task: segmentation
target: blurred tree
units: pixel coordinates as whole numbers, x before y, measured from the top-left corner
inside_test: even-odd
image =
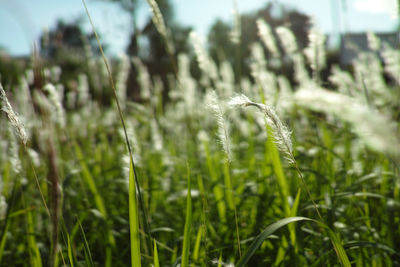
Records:
[[[39,40],[40,45],[37,55],[35,51],[31,61],[35,74],[35,87],[40,88],[44,82],[43,69],[56,65],[62,70],[60,78],[61,82],[66,85],[66,90],[76,90],[77,78],[80,74],[84,73],[88,76],[92,97],[100,97],[99,93],[96,96],[95,92],[100,92],[100,87],[103,86],[100,80],[100,74],[93,72],[95,62],[94,57],[100,56],[100,51],[94,34],[85,32],[83,29],[84,16],[70,22],[66,22],[59,20],[53,29],[43,31]],[[107,44],[103,44],[103,50],[107,51]],[[41,58],[46,59],[41,61]],[[103,97],[103,101],[106,97],[106,96]]]
[[[234,45],[230,39],[231,27],[220,19],[218,19],[212,26],[209,33],[208,37],[209,43],[210,54],[214,60],[218,63],[226,59],[230,60],[232,64],[234,59],[229,57],[232,55],[234,55],[235,51]]]
[[[253,13],[244,14],[240,15],[241,23],[240,52],[241,55],[240,66],[243,75],[249,75],[248,61],[250,54],[249,46],[253,43],[260,40],[258,36],[256,21],[259,17],[268,23],[276,39],[277,37],[275,30],[277,26],[285,26],[292,30],[297,40],[299,48],[302,49],[306,47],[308,43],[308,32],[311,26],[311,21],[310,17],[295,10],[289,9],[278,3],[268,3],[265,7]],[[235,44],[231,42],[229,37],[232,30],[232,26],[218,19],[212,26],[208,35],[210,54],[217,63],[218,64],[223,60],[227,60],[232,64],[236,64],[233,56],[235,53]],[[291,71],[283,67],[276,71],[286,72]],[[266,58],[270,57],[269,52],[265,49]]]
[[[167,74],[173,71],[171,59],[166,50],[166,46],[162,37],[157,31],[151,18],[149,18],[143,27],[139,28],[136,21],[137,17],[137,12],[139,5],[144,4],[145,0],[104,0],[118,3],[121,7],[129,13],[132,19],[132,25],[133,27],[130,38],[130,42],[127,48],[127,54],[130,56],[140,56],[147,67],[151,75],[158,75],[162,78],[165,89],[167,87]],[[186,41],[190,32],[190,28],[181,26],[174,21],[174,13],[171,1],[167,0],[156,0],[160,9],[167,27],[172,34],[172,38],[175,49],[174,59],[180,53],[189,51]],[[127,90],[128,96],[132,97],[137,100],[139,99],[139,87],[137,81],[137,74],[135,68],[132,66],[128,79]],[[164,90],[164,96],[168,95]]]
[[[88,34],[83,31],[82,26],[83,18],[79,18],[70,22],[65,22],[61,20],[58,21],[54,29],[48,31],[44,31],[40,37],[40,55],[47,59],[58,59],[67,55],[70,57],[74,55],[78,57],[81,57],[85,50],[85,45],[89,45],[94,53],[98,53],[99,51],[96,42],[95,37],[93,33]],[[103,49],[107,49],[107,45],[104,45]]]

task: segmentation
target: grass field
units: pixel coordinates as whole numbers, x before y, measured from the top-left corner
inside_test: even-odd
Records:
[[[127,98],[125,85],[129,68],[129,58],[122,59],[112,66],[116,92],[109,106],[97,101],[93,94],[113,95],[111,84],[103,62],[89,57],[94,69],[76,77],[77,91],[64,92],[58,76],[64,70],[54,67],[43,71],[46,83],[43,88],[34,88],[33,69],[28,68],[21,73],[16,86],[3,85],[1,90],[0,145],[0,266],[13,266],[228,266],[400,266],[400,182],[399,178],[400,51],[383,43],[369,52],[362,52],[353,64],[353,72],[332,67],[327,80],[320,74],[326,65],[324,37],[316,31],[311,31],[309,47],[304,51],[299,50],[290,31],[283,27],[278,29],[278,39],[272,39],[265,27],[269,26],[261,20],[257,22],[260,33],[260,41],[251,46],[252,58],[249,62],[251,77],[235,77],[235,67],[227,62],[216,65],[195,33],[190,34],[196,59],[184,54],[177,56],[177,72],[169,78],[169,101],[163,99],[163,84],[160,77],[151,77],[138,57],[133,60],[138,71],[142,102],[134,103]],[[263,46],[273,55],[275,63],[293,65],[295,81],[271,71]],[[149,1],[153,6],[154,19],[169,51],[171,43],[155,4]],[[195,79],[190,72],[190,60],[195,60],[201,72],[201,79]],[[284,54],[276,54],[276,45],[283,47]],[[96,79],[100,87],[89,87]]]

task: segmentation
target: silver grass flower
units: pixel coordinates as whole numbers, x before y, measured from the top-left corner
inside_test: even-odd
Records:
[[[48,92],[49,98],[50,101],[53,106],[54,111],[54,117],[53,117],[57,124],[64,128],[65,124],[65,113],[64,109],[62,105],[61,97],[59,93],[56,89],[54,85],[49,83],[44,86],[44,91]]]
[[[140,86],[140,95],[143,100],[147,100],[150,99],[151,93],[151,80],[150,76],[146,67],[138,57],[132,57],[132,62],[138,73],[137,80]]]
[[[273,109],[269,106],[264,104],[252,102],[248,97],[242,94],[234,97],[230,100],[228,104],[233,107],[243,107],[254,106],[261,111],[264,115],[266,119],[267,124],[273,129],[275,142],[278,146],[281,151],[286,154],[286,158],[290,164],[293,164],[295,161],[293,154],[293,148],[291,138],[291,133],[278,117]]]
[[[331,83],[335,85],[340,93],[349,95],[350,96],[354,96],[352,95],[356,93],[353,88],[357,88],[353,78],[349,72],[341,70],[339,66],[335,65],[332,68],[331,74],[330,74],[329,78],[328,78]]]
[[[78,87],[77,104],[80,106],[84,105],[88,103],[90,97],[89,94],[89,84],[87,76],[84,74],[79,74],[78,77]]]
[[[50,70],[49,69],[50,73],[51,82],[56,83],[58,83],[60,80],[61,75],[62,71],[61,67],[59,66],[53,66]]]
[[[207,105],[211,110],[214,114],[217,120],[218,128],[218,137],[221,144],[226,155],[228,161],[231,162],[232,157],[230,141],[229,134],[229,127],[228,123],[224,118],[223,114],[223,110],[220,103],[217,95],[214,91],[210,91],[206,96],[206,101]]]
[[[363,92],[367,91],[367,94],[369,94],[369,101],[376,105],[382,105],[388,101],[392,101],[394,100],[390,91],[387,87],[383,74],[383,68],[381,62],[377,54],[371,53],[367,53],[363,52],[359,53],[358,57],[353,63],[354,70],[355,76],[359,91]]]
[[[220,74],[220,79],[216,85],[217,86],[217,90],[220,96],[224,98],[226,97],[230,97],[232,95],[235,88],[234,79],[234,72],[231,65],[228,61],[223,61],[220,66],[219,70]]]
[[[338,93],[328,91],[321,88],[313,88],[312,90],[304,88],[296,92],[294,97],[296,104],[305,108],[321,112],[332,115],[343,121],[347,122],[351,125],[355,133],[359,136],[363,143],[373,150],[396,155],[400,155],[400,142],[395,129],[394,125],[386,116],[362,103],[359,99]]]
[[[295,77],[296,81],[301,85],[305,85],[310,83],[311,81],[311,79],[307,71],[305,64],[303,55],[301,53],[297,52],[292,55],[294,67]]]
[[[267,70],[267,64],[263,50],[261,44],[255,42],[251,47],[251,55],[253,60],[250,64],[251,74],[256,81],[258,86],[262,88],[264,96],[272,96],[268,100],[268,104],[272,104],[272,102],[276,99],[277,91],[276,77],[273,73]]]
[[[17,114],[13,110],[11,105],[8,100],[5,92],[1,84],[0,85],[0,99],[2,103],[2,110],[6,113],[9,120],[15,132],[24,145],[26,145],[27,141],[27,135],[23,124],[21,120]]]
[[[160,132],[159,127],[155,119],[153,119],[150,124],[151,132],[152,143],[154,150],[161,153],[163,149],[163,141],[162,136]]]
[[[382,57],[384,61],[385,65],[384,69],[390,76],[396,80],[399,85],[400,83],[400,51],[399,49],[395,49],[385,42],[383,45],[383,49],[381,53]]]
[[[283,26],[279,26],[276,30],[277,33],[281,43],[285,51],[288,55],[291,55],[295,53],[298,49],[297,42],[296,44],[296,39],[292,31],[288,28]]]
[[[204,47],[202,38],[196,33],[191,31],[190,35],[190,39],[194,49],[199,66],[203,73],[207,75],[211,80],[216,81],[218,80],[218,75],[217,68],[215,64],[209,56],[206,51]]]
[[[274,57],[279,57],[279,51],[277,47],[275,38],[273,34],[272,33],[270,26],[262,19],[257,19],[256,23],[257,25],[258,30],[258,34],[261,40],[265,46]]]
[[[8,159],[12,167],[13,172],[16,174],[20,174],[22,170],[22,165],[21,160],[19,156],[19,146],[16,137],[13,132],[13,127],[8,127],[8,137],[9,135],[8,142],[8,155],[9,155]]]
[[[148,3],[150,7],[150,10],[152,14],[152,20],[158,32],[164,37],[168,36],[167,35],[167,29],[161,12],[156,1],[154,0],[147,0]]]
[[[309,40],[309,44],[308,46],[304,51],[305,56],[306,54],[307,59],[309,62],[311,67],[315,74],[317,76],[320,71],[320,70],[324,68],[326,64],[326,60],[325,43],[326,37],[316,29],[312,29],[309,34],[308,36]]]
[[[381,40],[377,37],[375,33],[371,32],[368,32],[367,34],[368,46],[371,50],[375,51],[379,51],[381,47]]]
[[[118,99],[119,100],[122,107],[125,107],[126,103],[127,93],[127,82],[129,74],[130,68],[130,62],[129,57],[125,54],[121,54],[120,59],[120,64],[119,69],[116,80],[116,87]]]
[[[281,75],[277,77],[277,81],[279,88],[279,98],[277,102],[277,106],[276,108],[279,116],[284,115],[290,110],[292,109],[293,103],[292,104],[293,93],[289,80],[284,76]]]
[[[234,0],[234,4],[233,13],[234,17],[233,28],[231,32],[230,33],[230,38],[233,44],[238,44],[240,43],[241,33],[241,21],[238,9],[237,1],[235,0]]]
[[[31,148],[28,148],[27,153],[28,151],[28,156],[31,158],[32,162],[35,167],[39,167],[40,165],[40,156],[38,152]]]
[[[0,197],[0,220],[3,220],[5,218],[7,211],[8,205],[4,196],[2,194]]]
[[[148,3],[150,7],[150,10],[152,14],[152,20],[157,30],[163,37],[166,43],[167,49],[169,53],[174,53],[174,48],[172,40],[171,40],[169,32],[167,28],[162,14],[156,1],[154,0],[147,0]]]

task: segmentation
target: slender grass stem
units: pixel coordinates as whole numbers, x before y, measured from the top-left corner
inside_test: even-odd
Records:
[[[131,146],[129,140],[128,136],[125,122],[124,118],[117,94],[116,88],[115,86],[110,67],[106,58],[99,38],[93,22],[86,4],[85,0],[82,0],[85,10],[89,20],[97,42],[99,49],[108,73],[109,81],[111,85],[113,93],[117,106],[118,112],[123,129],[125,140],[129,154],[132,165],[136,187],[138,195],[140,206],[144,216],[144,231],[148,236],[146,244],[149,249],[147,250],[151,253],[153,252],[151,244],[152,239],[146,209],[144,205],[143,197],[141,191],[140,186],[137,175],[136,167],[133,158],[133,154]]]

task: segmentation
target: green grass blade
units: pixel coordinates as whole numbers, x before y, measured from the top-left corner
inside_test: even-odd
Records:
[[[103,199],[101,195],[98,190],[93,177],[87,165],[82,152],[78,144],[74,141],[74,146],[75,152],[80,163],[82,170],[82,176],[84,181],[87,185],[94,198],[95,205],[102,215],[105,221],[107,222],[108,215],[105,207]],[[105,266],[110,267],[112,263],[112,249],[115,245],[115,241],[114,237],[108,228],[106,233],[108,242],[111,247],[107,245],[106,249],[106,253]]]
[[[226,206],[224,200],[224,194],[218,179],[218,174],[216,173],[216,169],[213,163],[213,159],[210,152],[209,146],[207,142],[203,142],[205,153],[206,151],[206,162],[212,182],[215,184],[213,188],[213,194],[215,198],[215,202],[217,203],[217,209],[219,217],[219,218],[222,222],[226,222]]]
[[[327,228],[328,234],[333,246],[342,265],[346,267],[351,267],[351,265],[345,250],[343,247],[339,238],[331,229],[326,226]]]
[[[84,249],[86,265],[89,266],[94,266],[93,260],[92,257],[89,246],[84,230],[79,219],[77,217],[78,221],[79,227],[81,231],[84,242]]]
[[[184,231],[183,249],[182,253],[181,266],[183,267],[187,267],[189,263],[189,255],[190,239],[192,220],[192,205],[191,190],[190,175],[189,166],[187,166],[187,183],[188,181],[187,190],[186,215]]]
[[[298,207],[300,202],[301,190],[301,188],[299,188],[295,199],[291,209],[291,217],[295,217],[297,214]],[[295,225],[293,224],[288,225],[288,226],[290,234],[290,237],[292,244],[295,248],[295,252],[297,252],[298,248],[296,245],[296,236]]]
[[[136,186],[133,168],[132,160],[130,161],[129,176],[129,214],[130,234],[131,256],[131,267],[140,267],[141,265],[140,239],[139,232],[139,218],[137,202],[136,195]]]
[[[154,238],[154,249],[153,253],[154,257],[154,267],[160,267],[158,253],[156,240]]]
[[[218,262],[218,266],[216,267],[222,267],[222,253],[221,251]]]
[[[27,214],[27,232],[28,230],[27,239],[29,248],[28,249],[30,250],[31,266],[35,267],[39,267],[42,266],[42,262],[38,246],[36,240],[35,235],[34,224],[32,215],[32,211],[28,211]]]
[[[151,233],[150,228],[148,224],[149,223],[148,218],[141,191],[138,178],[137,178],[135,166],[133,159],[133,151],[129,140],[125,122],[123,114],[118,97],[116,87],[114,83],[113,77],[110,66],[108,62],[104,52],[98,35],[86,4],[85,0],[82,0],[83,5],[90,23],[102,57],[106,68],[109,80],[113,93],[119,116],[123,129],[126,146],[128,150],[133,171],[134,178],[137,185],[137,189],[138,197],[141,209],[143,214],[144,220],[144,224],[143,226],[145,234],[149,236],[145,245],[150,251],[152,254],[151,245]],[[109,234],[109,236],[113,236]],[[111,245],[114,246],[114,244]],[[110,252],[110,250],[107,251]]]
[[[390,255],[395,258],[400,259],[400,253],[396,251],[387,245],[375,242],[363,241],[353,241],[342,245],[346,249],[353,249],[372,248],[382,250]],[[323,261],[324,260],[328,258],[334,251],[333,250],[329,250],[321,256],[314,262],[312,266],[321,266]]]
[[[5,246],[7,239],[7,234],[9,230],[11,223],[12,216],[12,212],[16,195],[16,188],[18,183],[14,183],[14,185],[8,203],[10,203],[6,213],[5,222],[2,231],[0,245],[0,266],[1,264]]]
[[[339,260],[343,266],[347,267],[351,267],[351,265],[346,252],[338,235],[336,235],[334,231],[327,225],[317,220],[311,220],[324,228],[325,228],[333,246]]]
[[[270,155],[270,159],[272,163],[275,175],[277,180],[279,191],[283,204],[283,208],[286,216],[290,216],[290,207],[288,201],[289,191],[289,187],[283,170],[282,163],[280,157],[279,152],[274,140],[274,133],[271,127],[266,123],[267,139],[266,143],[269,155]]]
[[[7,215],[6,221],[4,226],[3,231],[1,238],[0,245],[0,263],[1,265],[3,255],[6,242],[7,233],[8,233],[11,222],[11,218],[8,216]]]
[[[201,239],[203,234],[203,226],[200,226],[197,233],[196,238],[195,245],[193,251],[193,259],[195,262],[198,261],[200,252]]]
[[[70,264],[71,267],[74,267],[74,260],[72,252],[72,248],[70,240],[70,237],[68,233],[66,233],[67,239],[67,246],[68,256]]]
[[[96,206],[106,221],[107,217],[107,212],[105,208],[104,202],[98,190],[93,177],[87,165],[83,154],[78,144],[74,142],[74,145],[75,153],[80,164],[82,171],[82,177],[84,181],[87,185],[90,191],[93,195]]]
[[[239,261],[236,266],[238,267],[245,266],[249,260],[265,240],[272,234],[279,229],[288,224],[294,222],[308,220],[308,221],[313,219],[302,217],[288,217],[290,218],[285,218],[274,223],[270,225],[266,228],[257,236],[244,254]]]

